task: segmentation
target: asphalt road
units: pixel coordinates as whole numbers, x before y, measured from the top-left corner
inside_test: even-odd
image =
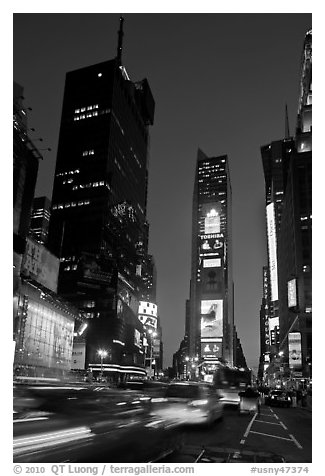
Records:
[[[245,414],[239,415],[237,410],[226,408],[223,420],[217,423],[212,428],[189,427],[182,431],[182,442],[184,449],[188,447],[209,447],[233,449],[246,452],[267,452],[281,456],[289,463],[312,463],[312,413],[302,408],[285,408],[271,407],[263,405],[260,414]],[[189,462],[188,458],[182,456],[182,448],[179,453],[164,460],[168,462]]]

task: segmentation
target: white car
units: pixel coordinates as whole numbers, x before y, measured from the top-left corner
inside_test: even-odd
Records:
[[[193,382],[179,382],[168,385],[164,398],[151,398],[152,410],[152,414],[161,419],[167,426],[174,426],[190,424],[211,424],[223,417],[223,404],[215,389],[212,385]]]

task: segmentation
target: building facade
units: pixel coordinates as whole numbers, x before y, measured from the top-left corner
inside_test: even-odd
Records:
[[[270,343],[269,366],[262,356],[263,348],[261,344],[261,359],[266,370],[265,378],[271,383],[278,384],[298,385],[301,380],[308,383],[311,379],[312,358],[311,354],[312,340],[312,174],[312,32],[308,31],[305,37],[302,56],[296,132],[295,137],[282,140],[262,149],[266,189],[266,203],[270,292],[270,302],[266,303],[271,314],[263,314],[265,321],[268,321]],[[282,145],[282,153],[274,153],[268,152],[274,144]],[[277,175],[276,164],[283,167]]]
[[[193,198],[192,227],[192,251],[189,319],[187,323],[188,333],[188,350],[190,359],[197,358],[213,366],[219,359],[233,366],[234,318],[232,263],[232,229],[231,206],[232,198],[228,160],[227,156],[208,157],[200,149],[198,153]]]

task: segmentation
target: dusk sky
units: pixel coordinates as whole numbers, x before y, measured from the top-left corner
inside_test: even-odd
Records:
[[[233,238],[235,301],[235,323],[249,367],[257,367],[259,355],[259,316],[262,294],[262,267],[267,264],[264,181],[260,147],[272,141],[283,139],[285,132],[285,105],[288,104],[290,131],[294,136],[298,99],[300,62],[305,32],[312,27],[312,14],[239,13],[173,14],[122,13],[125,19],[122,61],[132,81],[148,79],[156,104],[155,122],[151,129],[148,204],[148,220],[150,224],[149,250],[154,256],[157,268],[157,300],[163,333],[165,367],[172,364],[172,354],[177,350],[184,335],[185,319],[185,302],[189,297],[191,250],[191,230],[192,196],[198,147],[208,156],[228,155],[233,197]],[[13,25],[13,79],[24,87],[25,106],[33,109],[28,115],[29,126],[37,130],[30,135],[31,139],[43,138],[43,143],[34,142],[39,148],[50,147],[53,151],[44,153],[44,160],[40,163],[36,196],[47,195],[51,200],[66,72],[111,59],[116,55],[119,13],[89,14],[21,14],[15,13]]]

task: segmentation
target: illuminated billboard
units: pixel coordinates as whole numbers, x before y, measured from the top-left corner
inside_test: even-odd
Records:
[[[139,301],[138,314],[142,314],[149,315],[156,317],[157,317],[157,305],[153,303],[145,301]]]
[[[297,306],[297,283],[296,278],[294,278],[289,281],[288,282],[288,306],[289,308]]]
[[[27,237],[26,242],[26,249],[22,260],[21,269],[22,276],[33,279],[42,285],[54,292],[57,292],[57,286],[60,260],[53,255],[42,245]]]
[[[157,328],[157,324],[158,320],[157,318],[158,310],[157,305],[153,303],[145,301],[139,301],[138,312],[138,317],[142,324],[146,326],[149,326],[155,329]]]
[[[275,216],[274,203],[270,203],[266,208],[267,216],[267,233],[268,237],[269,259],[270,276],[271,286],[271,297],[272,301],[278,301],[278,281],[277,258],[276,231],[275,222]]]
[[[223,336],[223,300],[201,300],[201,338],[215,338]]]
[[[211,258],[209,259],[204,259],[203,262],[203,268],[220,267],[221,267],[221,258]]]
[[[213,234],[209,235],[201,235],[200,244],[200,254],[201,256],[212,255],[220,257],[222,257],[224,252],[224,240],[222,235],[220,234]]]
[[[72,356],[71,365],[71,369],[76,370],[80,370],[85,369],[85,364],[86,346],[85,342],[73,342]]]
[[[134,329],[134,345],[140,348],[142,348],[141,339],[141,333],[136,329]]]
[[[214,341],[211,341],[207,342],[201,342],[201,357],[206,358],[217,358],[222,357],[222,342]]]
[[[220,202],[210,203],[202,204],[201,211],[204,218],[204,233],[207,234],[220,233],[220,218],[221,206]]]
[[[301,369],[302,365],[301,344],[301,333],[299,332],[291,332],[288,336],[289,359],[289,368],[297,370]]]

